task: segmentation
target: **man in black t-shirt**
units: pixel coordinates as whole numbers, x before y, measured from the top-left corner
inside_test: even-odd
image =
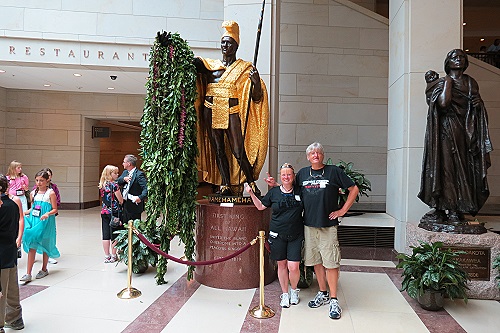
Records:
[[[304,245],[305,251],[304,260],[306,266],[314,266],[315,273],[317,278],[320,290],[312,301],[307,304],[313,309],[329,303],[329,317],[333,319],[339,319],[342,311],[337,299],[337,290],[340,262],[340,250],[337,235],[338,218],[345,215],[354,202],[359,192],[358,188],[343,170],[333,165],[327,165],[323,164],[324,156],[324,149],[320,143],[315,142],[306,149],[307,158],[311,166],[303,168],[296,174],[296,183],[300,187],[304,208],[304,230],[305,240]],[[349,194],[345,204],[339,210],[338,203],[339,188],[349,190]],[[265,180],[271,186],[275,185],[275,180],[269,177]]]

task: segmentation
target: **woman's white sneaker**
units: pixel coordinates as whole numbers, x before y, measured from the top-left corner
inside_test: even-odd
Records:
[[[296,305],[300,302],[299,293],[300,289],[291,289],[290,292],[290,304],[292,305]]]
[[[289,294],[287,293],[283,293],[280,297],[281,301],[280,302],[280,306],[283,308],[289,308],[290,306],[290,301]]]

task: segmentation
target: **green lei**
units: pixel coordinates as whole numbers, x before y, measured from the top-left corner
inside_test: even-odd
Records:
[[[196,113],[194,105],[196,94],[196,69],[193,62],[194,56],[186,41],[177,34],[168,33],[168,46],[162,46],[157,35],[150,53],[150,65],[144,113],[141,119],[141,154],[143,161],[142,166],[148,177],[148,199],[146,205],[147,220],[146,236],[159,235],[161,251],[169,252],[171,239],[177,235],[185,246],[185,255],[188,260],[193,260],[195,243],[194,232],[196,217],[196,198],[198,181],[197,174],[196,158],[198,151],[196,137]],[[158,284],[166,283],[164,276],[167,270],[167,260],[161,256],[157,266],[156,280]],[[193,267],[188,268],[188,279],[192,279]]]

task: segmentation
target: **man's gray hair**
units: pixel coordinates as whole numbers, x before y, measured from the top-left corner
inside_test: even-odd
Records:
[[[131,164],[131,165],[135,167],[137,162],[137,157],[131,154],[129,154],[125,156],[125,160]]]
[[[314,142],[307,147],[306,152],[307,155],[314,151],[317,151],[323,154],[324,154],[324,149],[321,143],[317,142]]]

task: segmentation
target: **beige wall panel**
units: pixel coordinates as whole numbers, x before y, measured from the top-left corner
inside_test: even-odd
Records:
[[[328,60],[329,56],[326,54],[302,53],[283,52],[281,55],[280,68],[280,72],[285,74],[288,73],[311,74],[322,74],[326,72],[328,67]]]
[[[332,104],[334,103],[328,105],[329,114],[328,115],[328,124],[348,124],[371,125],[387,125],[387,105],[361,104]],[[387,142],[383,145],[386,146]],[[385,127],[384,131],[386,131]]]
[[[4,7],[0,12],[0,20],[2,29],[9,30],[22,30],[23,28],[24,22],[23,18],[24,12],[23,8],[8,7]]]
[[[159,13],[162,13],[168,17],[189,18],[198,18],[200,10],[200,3],[205,2],[198,0],[171,0],[167,1],[163,0],[151,0],[147,1],[133,0],[133,15],[155,16]]]
[[[137,95],[131,96],[120,95],[117,101],[117,106],[118,110],[122,111],[135,112],[139,112],[142,114],[145,104],[145,98],[146,97]]]
[[[285,102],[280,102],[280,108],[279,117],[281,123],[310,123],[323,124],[327,123],[328,115],[328,105],[325,103],[307,103]]]
[[[387,23],[381,22],[384,18],[380,17],[380,21],[371,18],[362,13],[352,9],[345,6],[329,6],[329,25],[332,26],[350,27],[361,28],[367,28],[384,29],[388,30]]]
[[[81,161],[80,156],[80,150],[74,151],[69,150],[65,151],[55,151],[45,150],[42,154],[42,158],[41,165],[46,166],[58,165],[71,166],[76,166],[80,165]]]
[[[127,15],[105,14],[100,13],[97,20],[96,24],[91,26],[96,30],[91,34],[102,35],[121,36],[131,38],[151,38],[152,36],[156,36],[157,31],[166,29],[168,18],[157,16],[145,16]]]
[[[71,147],[80,147],[81,143],[81,131],[68,131],[68,146]]]
[[[79,193],[78,195],[80,188],[79,190],[78,184],[72,185],[74,186],[66,185],[62,185],[62,186],[58,184],[58,188],[60,192],[61,199],[61,203],[76,203],[80,202]]]
[[[297,125],[295,124],[281,124],[280,122],[278,130],[278,140],[279,144],[288,145],[295,145],[296,143],[296,129]]]
[[[280,27],[280,42],[282,46],[287,45],[297,45],[298,43],[298,26],[295,24],[281,24]]]
[[[358,144],[361,146],[368,146],[387,147],[387,126],[358,126]]]
[[[9,128],[29,128],[33,129],[40,128],[43,122],[43,114],[32,113],[30,108],[9,108],[9,112],[7,112],[5,119],[7,124]]]
[[[66,180],[68,183],[72,183],[79,182],[80,176],[80,166],[67,166],[66,169]]]
[[[200,1],[200,18],[203,19],[215,19],[223,22],[224,16],[223,14],[224,0],[202,0],[204,1]]]
[[[279,86],[279,90],[281,95],[295,95],[297,91],[297,89],[296,74],[281,74],[280,77]]]
[[[10,161],[17,160],[24,164],[22,166],[27,168],[31,166],[35,167],[30,171],[36,172],[41,169],[42,161],[42,156],[43,152],[40,150],[22,150],[7,146],[6,152],[6,165],[10,164]],[[27,170],[24,171],[27,173]]]
[[[372,152],[373,153],[364,152],[366,153],[343,152],[338,152],[331,154],[325,154],[325,160],[330,156],[335,164],[340,160],[347,162],[352,162],[355,169],[363,170],[363,173],[373,175],[386,175],[386,164],[387,166],[386,154],[382,153],[378,153]]]
[[[328,74],[333,75],[358,76],[382,77],[387,81],[388,67],[388,57],[379,57],[371,55],[366,56],[360,55],[345,55],[331,54],[329,58]]]
[[[328,26],[329,20],[328,6],[324,5],[318,5],[312,6],[309,4],[305,4],[297,3],[295,4],[289,3],[285,5],[283,4],[281,8],[281,23],[286,24],[297,24],[301,25],[322,26]]]
[[[387,87],[387,77],[359,77],[359,95],[361,96],[375,98],[387,98],[388,94]]]
[[[51,134],[53,130],[80,131],[80,115],[74,115],[52,114],[44,114],[42,118],[43,129],[51,130]]]
[[[182,32],[182,38],[188,40],[210,42],[210,41],[214,42],[219,43],[223,32],[221,26],[222,22],[218,20],[210,20],[188,19],[168,18],[166,28],[167,31],[177,31]],[[157,26],[155,30],[160,30]]]
[[[47,147],[48,146],[60,145],[65,146],[67,145],[67,131],[63,130],[56,130],[44,131],[41,129],[16,129],[16,138],[17,136],[16,144],[33,145],[33,149],[38,145]]]
[[[345,125],[340,126],[336,125],[300,124],[302,125],[297,125],[297,134],[296,143],[300,145],[308,145],[314,141],[318,141],[325,145],[348,146],[357,146],[357,126]]]
[[[24,31],[35,31],[68,34],[77,34],[96,35],[98,23],[98,13],[64,11],[45,9],[34,9],[26,8],[24,11]]]
[[[349,48],[359,48],[360,43],[359,36],[359,29],[355,28],[320,26],[298,26],[298,44],[306,46],[321,46],[326,47]],[[328,35],[328,39],[324,37]]]
[[[382,50],[387,51],[389,48],[389,39],[388,28],[387,26],[383,29],[360,29],[360,48],[365,49]]]
[[[356,77],[339,76],[313,75],[297,75],[297,94],[301,95],[322,96],[356,97],[359,96],[359,79]]]
[[[125,0],[109,0],[105,1],[99,0],[71,1],[65,1],[63,0],[61,9],[66,11],[85,12],[111,13],[122,14],[133,14],[133,10],[135,11],[137,7],[140,7],[141,1]],[[159,2],[149,0],[148,3]]]

